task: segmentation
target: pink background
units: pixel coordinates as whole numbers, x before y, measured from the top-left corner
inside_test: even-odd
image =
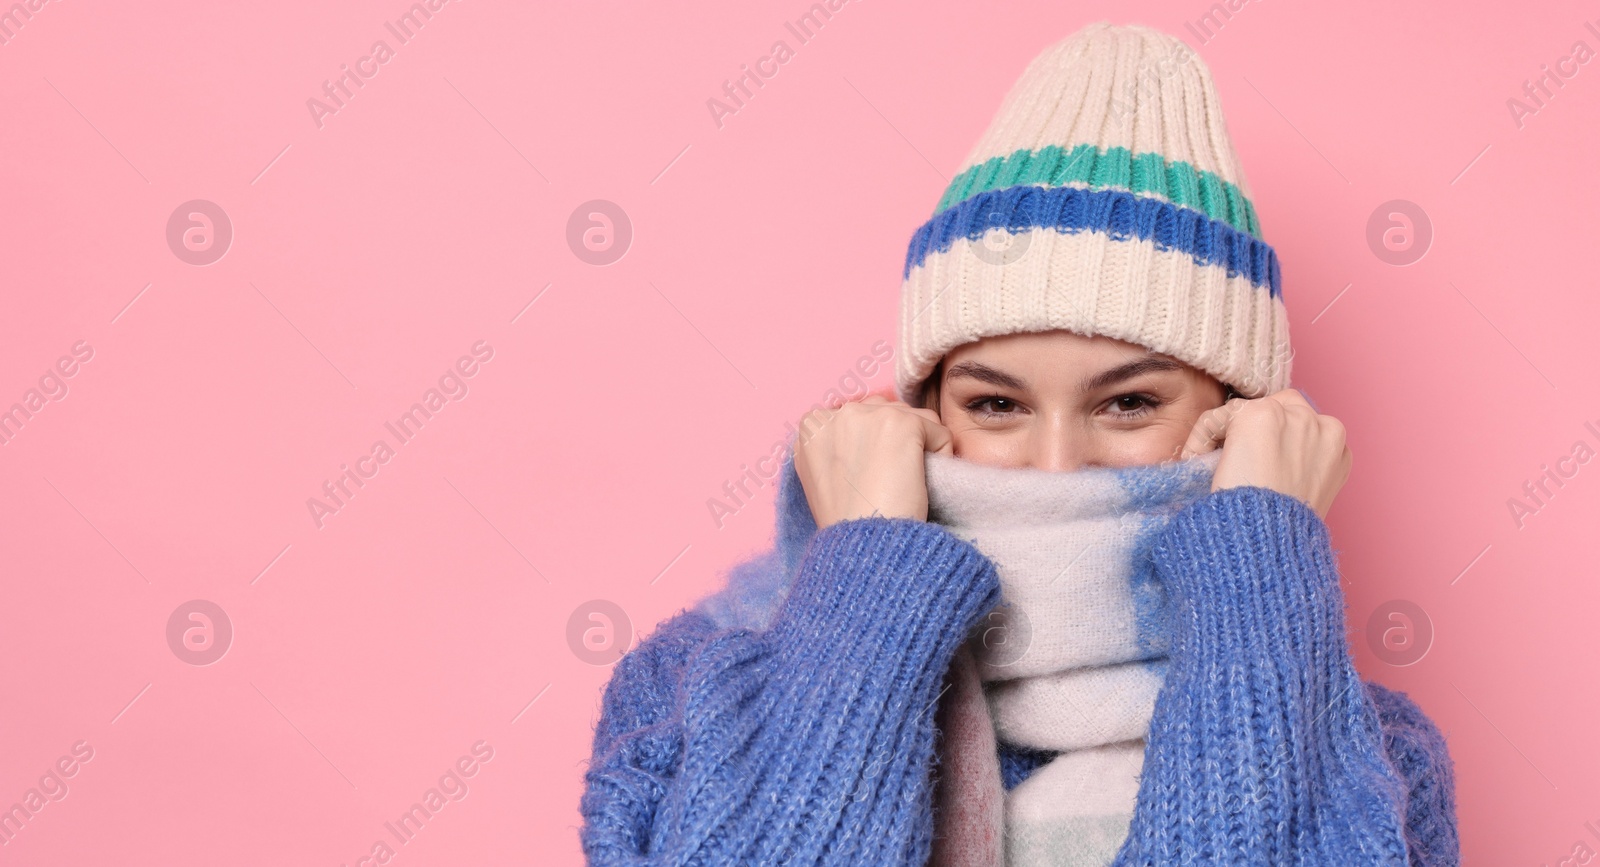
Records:
[[[1554,864],[1581,843],[1600,850],[1594,587],[1600,464],[1588,465],[1519,530],[1506,502],[1600,424],[1595,257],[1600,64],[1588,63],[1520,130],[1505,102],[1590,34],[1593,3],[1518,4],[1482,18],[1445,3],[1247,4],[1203,45],[1183,26],[1206,13],[1205,2],[978,5],[855,0],[804,46],[784,30],[806,3],[532,4],[451,1],[404,46],[384,30],[405,2],[47,4],[0,49],[0,195],[4,202],[0,409],[20,399],[79,340],[95,354],[0,451],[4,600],[0,621],[0,807],[18,800],[80,740],[94,755],[0,852],[0,864],[354,864],[385,838],[403,865],[579,863],[577,802],[600,692],[612,669],[579,659],[567,620],[588,600],[612,600],[645,635],[770,539],[772,490],[717,528],[706,504],[880,340],[892,340],[904,248],[1028,59],[1090,20],[1149,23],[1185,37],[1213,68],[1267,235],[1282,257],[1300,387],[1349,428],[1355,472],[1329,518],[1347,582],[1352,645],[1363,674],[1410,693],[1447,733],[1458,767],[1461,832],[1469,864]],[[480,339],[495,353],[452,401],[319,530],[305,503],[334,478]],[[1387,265],[1366,244],[1367,217],[1389,199],[1415,201],[1433,221],[1432,248],[1413,266]],[[635,230],[627,255],[604,268],[581,261],[565,241],[568,215],[592,198],[618,203]],[[215,201],[233,222],[232,247],[213,265],[186,264],[166,244],[167,217],[190,199]],[[1433,621],[1433,646],[1414,666],[1389,666],[1371,651],[1366,619],[1389,600],[1411,600]],[[207,666],[188,665],[167,643],[168,616],[192,598],[219,604],[235,630],[227,655]],[[494,755],[406,846],[384,830],[480,740]],[[781,38],[796,56],[719,130],[704,103]],[[305,103],[381,37],[396,54],[319,130]]]

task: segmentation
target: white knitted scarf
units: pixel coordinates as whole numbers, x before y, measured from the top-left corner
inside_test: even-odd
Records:
[[[997,468],[932,453],[926,459],[930,519],[972,543],[997,566],[1003,603],[978,626],[954,658],[939,712],[939,761],[932,865],[974,867],[1111,864],[1133,820],[1147,732],[1165,673],[1169,631],[1167,593],[1154,572],[1149,546],[1175,513],[1208,492],[1220,450],[1186,460],[1121,469],[1093,468],[1071,472]],[[996,742],[1059,753],[1008,793],[1002,786]]]

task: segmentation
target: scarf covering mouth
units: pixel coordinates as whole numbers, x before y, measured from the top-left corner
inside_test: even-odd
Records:
[[[1222,451],[1214,451],[1186,460],[1123,468],[1094,467],[1070,472],[999,468],[932,453],[926,459],[930,519],[976,547],[996,565],[1003,601],[973,631],[952,662],[949,693],[939,708],[940,741],[933,866],[1110,865],[1127,834],[1133,817],[1151,718],[1166,671],[1170,613],[1167,591],[1156,577],[1150,548],[1174,514],[1207,494]],[[997,742],[1058,754],[1008,793],[1002,789]]]
[[[1143,511],[1154,520],[1125,521],[1168,595],[1167,668],[1148,727],[1133,818],[1125,830],[1111,809],[1088,810],[1085,793],[1061,785],[1062,797],[1029,797],[1030,789],[1073,777],[1094,795],[1111,775],[1073,772],[1096,748],[1028,751],[999,740],[972,638],[992,668],[1034,667],[1041,628],[994,660],[989,613],[1027,610],[1003,596],[998,558],[1017,587],[1005,542],[976,521],[967,527],[934,467],[935,514],[978,542],[964,541],[944,525],[906,518],[852,520],[818,532],[789,455],[780,474],[775,545],[725,572],[726,584],[670,619],[622,660],[606,691],[583,803],[585,851],[598,865],[691,861],[707,863],[890,864],[1102,863],[1120,834],[1112,865],[1182,864],[1453,865],[1460,862],[1453,761],[1443,731],[1405,694],[1362,679],[1351,656],[1338,556],[1323,518],[1296,497],[1252,485],[1207,494],[1178,509],[1183,497],[1208,488],[1140,483],[1137,476],[1181,467],[1134,469],[1110,511]],[[1097,818],[1106,832],[1093,852],[1079,834]],[[986,681],[990,692],[1042,673]],[[1061,581],[1077,577],[1084,560],[1067,560]]]
[[[936,453],[924,454],[931,522],[976,546],[996,566],[1002,602],[974,628],[951,660],[946,691],[938,700],[933,843],[929,867],[978,867],[1110,864],[1130,829],[1154,702],[1164,680],[1170,632],[1168,594],[1154,573],[1150,546],[1174,515],[1209,492],[1220,449],[1184,460],[1122,468],[1092,467],[1068,472],[994,467]],[[733,567],[724,586],[694,606],[717,626],[767,630],[785,601],[817,527],[794,467],[791,444],[778,489],[775,543],[771,550]],[[1008,793],[1003,786],[999,755],[999,741],[1058,754]]]

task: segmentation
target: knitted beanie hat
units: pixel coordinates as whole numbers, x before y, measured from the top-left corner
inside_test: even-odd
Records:
[[[916,405],[924,382],[947,351],[986,336],[1059,329],[1131,341],[1202,369],[1246,397],[1260,397],[1288,387],[1291,356],[1276,253],[1264,240],[1245,180],[1226,130],[1218,95],[1206,65],[1181,40],[1148,27],[1097,22],[1050,46],[1029,64],[925,223],[911,239],[903,276],[896,384],[901,399]]]

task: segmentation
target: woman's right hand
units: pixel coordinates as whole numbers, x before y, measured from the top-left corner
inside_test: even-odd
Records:
[[[928,505],[924,453],[930,451],[953,455],[953,439],[935,412],[873,394],[861,400],[846,403],[838,409],[814,409],[802,418],[795,446],[795,467],[819,530],[843,520],[873,516],[927,519]]]

